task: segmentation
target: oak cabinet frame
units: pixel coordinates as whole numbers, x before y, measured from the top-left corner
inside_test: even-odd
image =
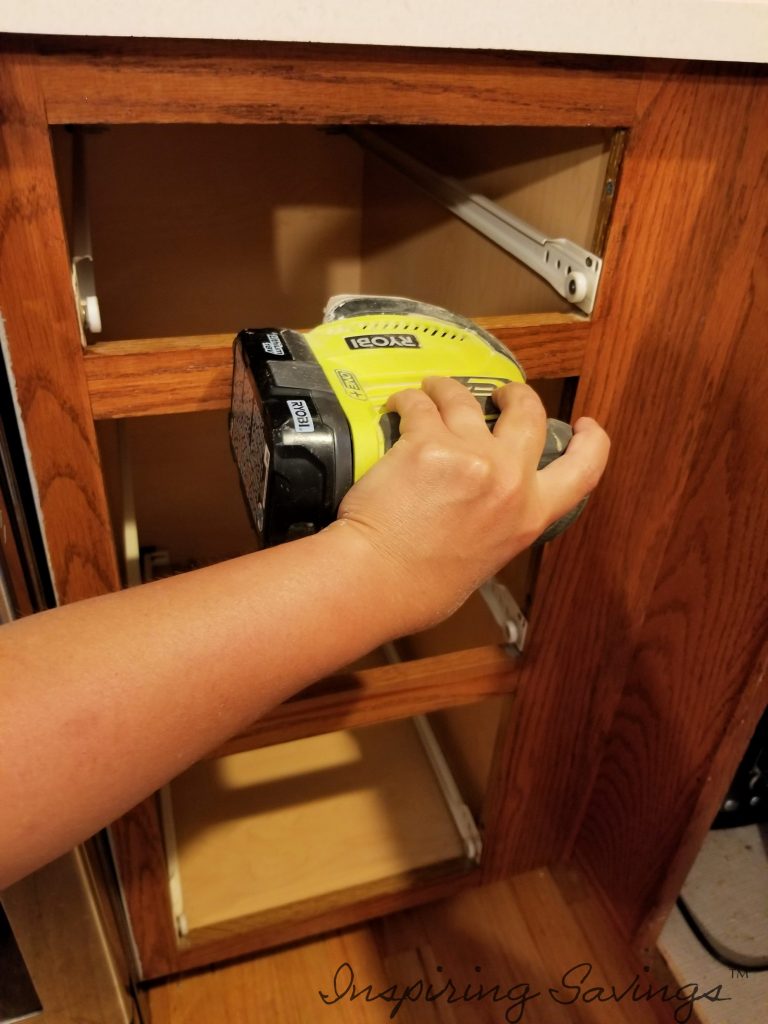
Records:
[[[171,919],[158,808],[151,797],[113,826],[115,849],[144,977],[154,977],[300,937],[545,864],[577,861],[630,942],[652,945],[767,700],[765,580],[768,568],[768,378],[763,350],[767,300],[768,193],[763,142],[768,106],[765,71],[756,67],[359,47],[134,41],[22,40],[6,36],[0,56],[2,263],[0,307],[58,600],[65,603],[113,590],[119,581],[93,419],[221,407],[227,399],[229,365],[226,339],[190,339],[160,346],[141,341],[81,347],[48,128],[61,123],[366,123],[589,126],[629,129],[621,179],[606,248],[603,281],[593,317],[508,317],[491,324],[538,376],[579,375],[576,409],[601,419],[614,440],[611,465],[583,523],[542,559],[530,648],[518,666],[490,648],[410,671],[368,676],[358,705],[354,695],[318,694],[310,711],[278,710],[254,729],[270,742],[344,721],[384,721],[394,700],[429,708],[515,691],[497,743],[483,820],[485,856],[476,871],[427,872],[414,888],[380,886],[179,941]]]

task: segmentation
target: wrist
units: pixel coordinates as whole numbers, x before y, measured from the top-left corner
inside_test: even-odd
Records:
[[[335,587],[341,580],[346,589],[348,609],[354,620],[371,638],[371,648],[415,629],[420,603],[412,575],[404,564],[400,564],[355,522],[339,519],[312,538],[322,543],[325,549],[325,557],[330,559],[337,568],[335,575]]]

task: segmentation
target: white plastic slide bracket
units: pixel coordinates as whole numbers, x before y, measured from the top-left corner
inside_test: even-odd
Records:
[[[464,845],[466,856],[475,863],[479,863],[482,851],[482,840],[471,811],[465,803],[436,737],[426,715],[416,715],[411,719],[433,770],[438,784],[455,825]],[[401,664],[401,658],[394,643],[388,642],[382,645],[381,649],[389,664]]]
[[[469,193],[458,180],[439,174],[406,152],[370,130],[352,128],[347,131],[359,144],[373,152],[411,180],[432,198],[443,205],[453,214],[547,281],[561,296],[586,313],[592,313],[603,263],[597,255],[564,238],[551,238],[482,195]]]
[[[517,258],[551,285],[561,296],[587,313],[592,313],[602,268],[602,261],[597,255],[565,238],[551,238],[482,195],[468,193],[468,199],[477,206],[477,211],[468,211],[476,220],[479,212],[480,219],[474,226],[506,251]],[[462,188],[458,182],[453,183],[458,190]],[[469,223],[474,223],[469,217],[462,217]]]
[[[161,787],[159,792],[160,800],[161,823],[166,854],[167,874],[172,913],[178,936],[184,938],[188,933],[189,929],[185,912],[182,886],[179,868],[173,810],[170,786]]]
[[[520,607],[506,586],[493,577],[479,588],[479,593],[485,602],[495,620],[503,630],[508,644],[515,648],[518,653],[523,653],[528,627],[528,622]]]
[[[427,717],[423,715],[418,715],[411,718],[432,768],[458,832],[462,839],[467,857],[475,863],[479,863],[482,852],[482,840],[470,810],[464,802],[460,792]]]
[[[72,153],[72,193],[73,215],[72,254],[72,281],[80,323],[83,347],[88,343],[84,332],[99,333],[103,330],[98,299],[96,294],[87,193],[83,135],[80,130],[75,130],[73,138]]]
[[[124,569],[126,586],[132,587],[142,583],[141,573],[140,546],[136,516],[134,484],[127,427],[124,421],[118,420],[117,426],[118,457],[120,469],[122,505],[122,530]]]
[[[102,333],[102,323],[98,298],[95,292],[95,283],[93,269],[93,259],[89,256],[74,256],[72,262],[72,280],[76,303],[82,329],[92,333]],[[84,336],[82,343],[86,344]]]

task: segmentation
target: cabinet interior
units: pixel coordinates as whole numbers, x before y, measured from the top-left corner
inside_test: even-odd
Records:
[[[338,131],[305,127],[123,126],[85,131],[83,141],[96,282],[104,330],[94,341],[234,333],[246,325],[310,326],[318,321],[327,298],[336,292],[405,293],[473,317],[573,310],[547,284],[430,199],[404,177]],[[426,871],[468,869],[472,864],[413,720],[403,719],[358,729],[332,732],[206,760],[173,781],[162,801],[179,934],[380,883],[415,884]],[[165,551],[173,568],[184,569],[237,556],[257,546],[229,448],[226,411],[212,411],[97,422],[97,434],[119,551],[128,478],[140,546]],[[590,248],[594,244],[612,135],[605,130],[451,127],[385,128],[387,137],[429,164],[544,230]],[[423,721],[437,742],[460,799],[479,827],[499,724],[515,709],[512,695],[429,713]],[[503,634],[483,600],[476,594],[448,622],[372,654],[356,668],[503,643]],[[538,556],[527,551],[501,573],[521,607],[530,608]],[[55,129],[54,145],[65,213],[71,230],[71,131]],[[534,381],[551,415],[562,415],[572,391],[561,381]]]
[[[72,234],[72,132],[80,133],[96,282],[104,331],[92,340],[153,338],[235,332],[245,326],[272,325],[306,327],[318,322],[328,297],[339,292],[362,292],[402,294],[436,303],[468,316],[567,311],[573,308],[539,278],[441,207],[400,174],[337,129],[300,126],[132,125],[97,128],[53,128],[53,141],[65,219]],[[594,242],[613,133],[607,129],[445,126],[380,128],[388,138],[439,172],[451,176],[554,237],[567,237],[588,249]]]
[[[332,732],[199,763],[171,783],[165,801],[166,845],[174,851],[168,865],[175,890],[177,927],[181,933],[322,898],[344,890],[364,889],[388,879],[393,884],[412,882],[435,868],[465,870],[471,866],[466,849],[413,723],[409,719],[350,730]]]

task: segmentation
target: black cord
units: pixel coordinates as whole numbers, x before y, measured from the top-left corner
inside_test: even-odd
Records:
[[[768,960],[754,964],[746,964],[733,960],[722,954],[714,947],[699,925],[682,896],[677,899],[677,906],[685,921],[696,938],[708,954],[725,966],[733,970],[758,973],[768,971]]]

